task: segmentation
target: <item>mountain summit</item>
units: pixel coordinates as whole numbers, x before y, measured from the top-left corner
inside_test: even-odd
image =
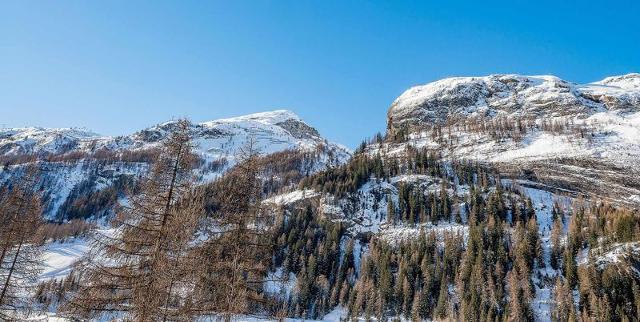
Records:
[[[640,107],[640,74],[634,73],[621,76],[608,77],[601,81],[581,85],[572,83],[553,76],[525,76],[512,74],[504,75],[493,75],[481,77],[461,77],[447,78],[424,85],[413,87],[406,91],[393,102],[388,114],[390,126],[396,127],[406,123],[413,124],[421,122],[434,123],[442,123],[452,119],[474,116],[496,117],[500,116],[525,117],[583,116],[605,111],[638,111]]]
[[[192,134],[200,152],[210,157],[229,157],[252,138],[260,151],[265,154],[290,149],[313,149],[317,146],[323,144],[335,149],[341,159],[348,157],[349,152],[347,148],[327,142],[315,128],[311,127],[293,112],[286,110],[278,110],[192,124]],[[75,151],[88,152],[103,149],[118,151],[149,148],[153,147],[166,137],[177,121],[168,121],[125,136],[103,136],[87,130],[72,128],[15,128],[0,130],[0,155],[51,154],[60,154]]]
[[[45,128],[17,128],[0,130],[0,185],[11,182],[22,175],[25,165],[36,161],[46,170],[38,184],[44,193],[45,216],[49,218],[70,218],[68,209],[78,198],[100,198],[93,195],[108,194],[122,195],[122,184],[146,172],[148,163],[153,161],[156,148],[167,138],[178,121],[173,120],[147,128],[126,136],[103,136],[84,129],[68,128],[49,129]],[[351,152],[345,147],[328,141],[314,128],[307,124],[293,112],[285,110],[272,111],[191,124],[191,133],[196,152],[201,160],[197,173],[201,182],[209,182],[219,177],[237,163],[236,157],[242,148],[251,142],[255,150],[263,156],[279,153],[291,153],[298,162],[291,162],[289,170],[306,174],[342,164],[349,159]]]
[[[640,167],[640,74],[608,77],[601,81],[580,85],[552,76],[493,75],[482,77],[464,77],[448,78],[424,85],[410,88],[394,101],[388,111],[388,131],[391,136],[401,136],[407,141],[400,144],[437,150],[449,159],[462,158],[487,162],[516,177],[533,179],[551,186],[589,195],[609,196],[614,201],[640,205],[640,182],[637,178]]]

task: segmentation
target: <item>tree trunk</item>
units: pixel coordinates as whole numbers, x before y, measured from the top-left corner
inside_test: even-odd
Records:
[[[14,271],[18,256],[19,256],[23,243],[23,239],[21,239],[12,262],[12,264],[10,268],[1,294],[0,295],[0,304],[2,304],[8,288],[11,277]]]

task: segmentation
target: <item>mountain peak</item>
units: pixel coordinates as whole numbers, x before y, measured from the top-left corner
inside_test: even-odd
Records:
[[[640,73],[630,73],[628,74],[608,77],[600,81],[589,84],[590,85],[601,85],[605,86],[616,87],[623,90],[634,91],[640,91]]]
[[[274,125],[280,123],[285,122],[289,120],[298,121],[302,122],[302,120],[298,115],[291,111],[287,110],[273,110],[275,111],[262,112],[254,113],[246,115],[228,118],[220,119],[212,121],[206,122],[201,123],[201,125],[207,125],[213,123],[215,124],[236,122],[251,121]]]
[[[288,110],[275,110],[193,124],[192,133],[200,152],[214,159],[229,157],[248,142],[249,138],[253,138],[260,152],[266,154],[291,149],[314,150],[321,145],[327,145],[338,154],[340,159],[346,159],[350,152],[345,148],[326,141],[317,130],[304,122],[298,115]],[[0,130],[0,155],[40,154],[45,153],[64,153],[72,151],[87,151],[99,148],[118,151],[153,147],[166,138],[178,120],[171,120],[136,132],[130,135],[115,137],[103,137],[87,130],[72,128],[58,129],[36,128],[8,129]]]
[[[543,75],[529,76],[514,74],[497,74],[480,77],[457,77],[447,78],[408,89],[393,102],[388,113],[389,127],[397,127],[403,124],[442,124],[453,118],[481,116],[547,117],[590,115],[594,113],[609,110],[640,110],[640,74],[631,74],[610,77],[598,82],[581,85],[569,82],[552,75]]]

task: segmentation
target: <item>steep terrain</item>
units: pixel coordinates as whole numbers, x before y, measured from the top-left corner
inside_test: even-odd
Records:
[[[401,150],[405,144],[439,150],[445,157],[470,159],[491,163],[510,176],[530,179],[583,194],[605,196],[619,203],[640,206],[640,74],[630,74],[622,76],[609,77],[601,81],[582,85],[571,83],[552,76],[495,75],[483,77],[465,77],[445,79],[409,89],[394,101],[388,113],[388,132],[400,138],[381,148],[392,153]]]
[[[384,138],[379,136],[362,146],[347,166],[320,173],[303,182],[303,188],[270,198],[264,202],[289,210],[290,216],[310,206],[315,215],[345,229],[341,241],[341,256],[352,256],[357,279],[354,284],[355,302],[338,302],[349,307],[350,314],[409,318],[442,300],[443,296],[458,314],[513,314],[504,298],[496,297],[498,313],[485,310],[485,303],[465,313],[464,305],[478,305],[469,296],[466,283],[479,282],[482,286],[481,297],[494,296],[496,291],[485,288],[498,279],[497,287],[507,291],[517,286],[506,278],[523,273],[517,267],[526,229],[533,228],[539,254],[528,253],[529,271],[518,279],[532,286],[530,300],[525,300],[529,313],[519,312],[521,318],[543,321],[558,320],[560,289],[578,279],[569,267],[579,265],[581,288],[566,292],[579,311],[589,307],[587,314],[594,317],[609,309],[623,311],[614,304],[584,304],[585,298],[606,298],[611,302],[617,295],[616,286],[609,284],[595,294],[583,294],[588,288],[584,273],[599,281],[615,276],[622,283],[639,280],[637,243],[633,237],[622,237],[623,225],[637,232],[637,212],[626,225],[620,218],[626,216],[600,207],[602,200],[624,207],[637,208],[640,203],[640,74],[628,74],[585,85],[573,84],[552,76],[497,75],[485,77],[447,79],[409,89],[394,101],[388,112],[388,132]],[[489,278],[444,275],[449,284],[441,284],[438,276],[434,281],[417,254],[402,255],[425,236],[433,236],[444,262],[454,246],[464,244],[460,272],[471,270],[465,266],[476,256],[492,269],[480,273]],[[502,221],[502,233],[508,254],[508,275],[495,274],[495,262],[474,253],[474,247],[487,247],[484,252],[504,251],[487,245],[495,236],[483,236],[481,244],[468,248],[475,230],[494,230],[495,221]],[[387,264],[393,276],[392,285],[411,295],[385,296],[393,304],[378,312],[379,298],[384,292],[380,275]],[[275,275],[289,274],[299,288],[306,289],[298,274],[306,272],[304,263],[300,269],[276,267]],[[295,303],[313,296],[283,284],[285,298]],[[378,249],[381,243],[391,245],[393,254],[406,260],[388,263]],[[440,285],[440,296],[437,288],[418,295],[418,291],[428,285]],[[305,316],[318,317],[327,312],[316,309]],[[412,300],[424,300],[426,304],[407,306]],[[563,249],[564,258],[558,259],[557,248]],[[341,257],[340,267],[350,265]],[[414,263],[405,273],[402,267]],[[324,254],[311,252],[318,259]],[[310,307],[317,308],[312,298]]]
[[[70,128],[64,129],[24,128],[0,130],[0,183],[7,183],[23,174],[25,166],[36,161],[44,172],[37,184],[44,195],[46,216],[52,219],[68,219],[70,210],[79,198],[86,197],[95,199],[121,197],[125,187],[146,171],[148,163],[153,160],[154,150],[162,140],[166,138],[177,121],[169,121],[126,136],[111,137],[101,136],[90,131]],[[192,133],[197,153],[202,159],[198,170],[202,182],[208,182],[218,177],[236,163],[235,159],[240,150],[251,141],[255,149],[264,155],[285,151],[297,151],[309,160],[301,171],[309,173],[344,163],[351,153],[347,148],[329,142],[292,112],[284,110],[278,110],[232,118],[216,120],[192,125]],[[111,208],[96,206],[89,215],[98,217]]]
[[[196,172],[212,193],[211,200],[230,192],[223,189],[241,148],[252,140],[265,157],[259,162],[270,166],[259,177],[263,183],[261,209],[275,215],[273,248],[262,291],[266,299],[279,301],[278,313],[291,318],[335,320],[343,318],[488,320],[565,320],[561,315],[616,321],[640,314],[640,240],[640,74],[630,74],[583,85],[574,84],[552,76],[498,75],[447,79],[409,89],[394,101],[388,112],[388,131],[363,144],[352,156],[346,148],[328,142],[292,112],[276,111],[194,124],[191,131],[201,160]],[[159,143],[168,136],[176,122],[171,121],[122,137],[104,137],[78,129],[9,129],[0,134],[3,166],[0,181],[9,183],[24,172],[25,164],[37,161],[47,173],[36,187],[44,192],[49,218],[101,217],[123,200],[122,190],[133,186],[138,175],[145,173]],[[73,284],[73,265],[89,248],[86,238],[71,238],[46,245],[43,281],[60,280]],[[58,297],[53,302],[43,301],[54,314]],[[107,206],[93,204],[85,200],[108,200]],[[272,317],[261,310],[255,315]],[[49,282],[53,294],[57,287]]]

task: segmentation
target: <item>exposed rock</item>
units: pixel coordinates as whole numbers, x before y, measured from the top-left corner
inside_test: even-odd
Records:
[[[405,133],[407,142],[389,142],[384,150],[401,153],[405,144],[437,150],[446,158],[466,158],[489,163],[514,178],[535,179],[546,184],[589,196],[599,196],[627,205],[640,206],[640,100],[640,73],[606,78],[601,81],[583,85],[578,85],[550,76],[493,75],[484,77],[468,77],[450,78],[411,88],[395,100],[388,111],[388,134],[394,134],[401,130]],[[526,122],[523,129],[513,128],[516,122]]]

